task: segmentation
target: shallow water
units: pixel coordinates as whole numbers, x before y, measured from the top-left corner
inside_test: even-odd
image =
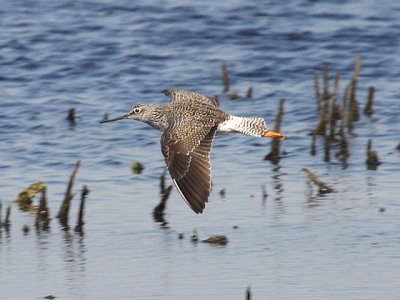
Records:
[[[49,232],[34,232],[34,214],[19,211],[13,203],[9,233],[2,229],[0,240],[0,287],[2,299],[36,299],[54,294],[58,299],[244,299],[246,287],[250,286],[254,299],[308,299],[312,298],[397,299],[400,292],[399,174],[400,169],[399,138],[400,6],[397,2],[343,1],[328,2],[302,1],[231,1],[227,4],[211,1],[191,5],[173,1],[148,1],[143,5],[127,1],[59,1],[55,3],[10,1],[0,8],[0,164],[1,176],[0,187],[3,210],[23,189],[41,179],[47,186],[51,217],[55,217],[63,197],[68,179],[76,160],[82,160],[75,183],[76,193],[85,183],[90,189],[85,218],[84,236],[61,229],[56,220],[52,220]],[[176,191],[172,191],[165,216],[168,229],[153,221],[152,210],[159,200],[159,178],[163,171],[163,160],[159,145],[160,134],[145,124],[127,121],[99,125],[106,111],[112,117],[125,113],[137,102],[165,103],[168,99],[159,92],[170,87],[192,90],[213,96],[219,94],[221,107],[232,114],[264,117],[269,125],[274,121],[280,98],[286,99],[281,132],[289,136],[280,146],[285,153],[277,166],[262,159],[270,151],[270,141],[241,135],[216,137],[212,154],[213,190],[204,214],[196,215],[189,209]],[[360,53],[362,65],[356,94],[362,111],[370,85],[376,88],[373,117],[363,116],[354,126],[355,136],[348,136],[350,155],[347,169],[332,155],[332,163],[323,162],[322,138],[318,144],[316,156],[310,156],[311,132],[317,121],[312,71],[321,73],[324,65],[329,64],[331,86],[336,72],[341,72],[339,101],[353,73],[355,53]],[[231,101],[225,94],[219,77],[222,60],[227,64],[232,91],[245,95],[248,87],[254,86],[254,98]],[[337,192],[321,196],[306,184],[305,166],[334,188]],[[230,241],[226,247],[190,243],[190,236],[196,227],[201,240],[216,234],[225,234]],[[376,171],[367,170],[365,163],[366,144],[370,137],[382,163]],[[79,117],[74,127],[64,118],[73,106]],[[131,165],[136,159],[146,167],[141,175],[132,174]],[[75,198],[71,210],[71,226],[75,223],[78,202]],[[261,187],[265,183],[268,196],[263,202]],[[28,235],[22,232],[23,224],[32,227]],[[226,196],[221,198],[219,191],[226,188]],[[184,239],[178,240],[178,233],[184,233]]]

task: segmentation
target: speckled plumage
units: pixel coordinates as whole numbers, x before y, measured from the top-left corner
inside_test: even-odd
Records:
[[[144,122],[163,132],[161,139],[161,148],[168,169],[174,183],[182,197],[197,214],[203,212],[211,191],[211,174],[210,153],[213,139],[217,132],[226,133],[240,132],[251,135],[261,137],[267,130],[264,120],[259,118],[248,118],[232,116],[219,109],[215,100],[206,96],[197,93],[175,89],[168,89],[161,92],[170,97],[170,102],[164,105],[146,104],[139,104],[135,106],[125,115],[105,122],[123,119],[132,119]]]

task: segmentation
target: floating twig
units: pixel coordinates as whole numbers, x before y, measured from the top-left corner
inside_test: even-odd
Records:
[[[364,111],[364,113],[368,116],[372,115],[373,114],[373,110],[372,106],[375,92],[375,90],[373,86],[372,85],[369,89],[369,91],[366,105]]]
[[[202,241],[202,242],[207,243],[214,244],[212,245],[224,246],[228,244],[228,238],[224,235],[214,235],[207,239],[203,240]]]
[[[280,158],[279,154],[280,150],[280,139],[276,138],[274,138],[271,143],[271,152],[265,156],[264,160],[269,160],[273,163],[276,164],[278,163]],[[283,114],[284,109],[284,105],[285,99],[282,98],[280,101],[279,107],[277,115],[274,126],[274,131],[276,132],[280,132],[280,126]]]
[[[319,187],[319,191],[321,194],[333,192],[333,189],[328,186],[323,182],[316,177],[313,173],[306,168],[301,169],[308,175],[309,179],[313,181]]]
[[[66,226],[68,225],[68,218],[69,212],[70,202],[73,198],[74,195],[72,195],[72,189],[75,177],[80,165],[80,160],[78,160],[75,165],[74,169],[70,177],[69,183],[68,183],[64,199],[57,216],[60,220],[60,224],[61,223]]]
[[[231,100],[235,100],[241,98],[241,97],[238,92],[233,92],[229,94],[229,99]]]
[[[47,206],[46,188],[45,185],[41,191],[41,195],[38,208],[37,209],[36,219],[35,224],[38,229],[40,225],[42,225],[42,229],[47,230],[49,226],[50,219],[49,215],[49,210]]]
[[[224,86],[224,90],[223,92],[225,93],[229,91],[229,81],[227,68],[225,62],[222,62],[221,69],[221,80]]]
[[[366,159],[367,168],[370,170],[376,170],[379,165],[381,164],[379,160],[378,155],[376,151],[372,150],[372,140],[370,139],[368,140],[367,149],[367,161]]]
[[[79,211],[78,216],[77,223],[75,227],[75,231],[78,232],[82,232],[83,230],[83,226],[85,223],[83,220],[85,208],[85,200],[88,194],[89,194],[89,190],[86,185],[84,185],[81,192],[81,198]]]

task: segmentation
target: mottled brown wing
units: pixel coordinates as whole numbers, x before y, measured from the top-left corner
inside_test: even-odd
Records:
[[[212,143],[218,125],[206,128],[204,135],[199,138],[197,143],[188,151],[187,139],[176,139],[173,127],[164,133],[161,139],[161,144],[162,152],[165,157],[166,164],[176,187],[187,204],[197,213],[202,213],[209,198],[211,187],[211,167],[209,154],[210,154]]]
[[[162,91],[162,93],[170,97],[170,102],[187,101],[200,102],[217,107],[218,105],[215,99],[209,97],[201,94],[184,90],[176,89],[166,89]]]

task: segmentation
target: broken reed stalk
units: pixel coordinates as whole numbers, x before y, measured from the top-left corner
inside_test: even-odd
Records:
[[[333,192],[333,189],[328,186],[323,182],[316,177],[313,173],[306,168],[301,169],[308,175],[309,179],[313,181],[319,187],[319,191],[321,194]]]
[[[346,123],[349,135],[350,134],[351,134],[353,130],[353,120],[351,108],[351,97],[352,85],[350,84],[346,87],[348,88],[346,100],[350,101],[349,102],[345,109],[346,109]]]
[[[69,213],[70,201],[71,201],[73,197],[72,193],[72,189],[75,177],[80,165],[80,160],[78,160],[75,165],[74,169],[70,177],[70,178],[65,195],[63,202],[58,213],[57,218],[59,218],[61,223],[62,223],[67,226]]]
[[[261,187],[262,191],[262,201],[265,202],[268,196],[266,188],[266,184],[264,182]]]
[[[2,203],[0,200],[0,230],[2,226],[6,227],[6,229],[10,226],[11,222],[10,223],[11,206],[8,206],[7,208],[5,218],[3,223],[2,220]]]
[[[251,300],[251,287],[249,286],[246,290],[246,300]]]
[[[336,125],[336,121],[340,118],[339,108],[337,104],[336,103],[338,92],[340,74],[341,73],[337,72],[335,78],[333,91],[331,104],[330,113],[330,122],[329,120],[330,128],[330,138],[333,139],[335,138]]]
[[[317,124],[316,128],[313,130],[315,131],[317,135],[326,135],[326,129],[328,121],[329,105],[329,101],[330,97],[329,92],[329,83],[328,76],[329,70],[328,66],[324,66],[323,81],[323,99],[319,100],[320,106],[318,110],[320,113],[320,117]]]
[[[321,116],[321,122],[322,126],[321,131],[323,132],[325,144],[324,142],[324,161],[329,162],[330,160],[330,135],[327,135],[327,125],[332,123],[327,121],[329,121],[329,116],[332,114],[329,114],[329,101],[331,97],[329,91],[329,67],[325,65],[324,70],[324,93],[323,98],[324,98],[322,115]]]
[[[312,142],[310,154],[313,156],[317,155],[316,154],[316,130],[312,131]]]
[[[221,69],[221,80],[224,86],[224,90],[223,92],[225,93],[229,91],[229,81],[227,68],[225,62],[222,62]]]
[[[11,224],[10,218],[11,210],[11,206],[8,206],[6,212],[5,220],[4,221],[3,226],[7,227],[5,228],[9,227],[10,223]]]
[[[252,98],[253,94],[253,88],[254,87],[250,86],[247,91],[246,97],[248,98]]]
[[[339,134],[341,138],[339,144],[340,150],[339,154],[340,153],[342,157],[343,166],[343,170],[347,168],[347,159],[349,155],[348,149],[348,145],[344,129],[345,128],[345,124],[347,120],[347,101],[350,87],[347,85],[344,92],[342,103],[342,108],[340,114],[340,127]]]
[[[321,110],[321,95],[319,85],[319,81],[317,72],[314,69],[313,71],[314,83],[316,98],[318,112],[322,111]]]
[[[364,111],[364,112],[367,116],[371,116],[373,114],[373,110],[372,106],[375,92],[375,90],[373,86],[372,85],[369,89],[369,91],[366,105]]]
[[[35,226],[38,227],[42,224],[43,229],[47,229],[49,226],[50,220],[51,220],[49,216],[49,210],[47,206],[46,187],[47,186],[44,186],[41,191],[41,195],[38,208],[37,207],[37,212],[36,217]]]
[[[343,135],[341,139],[339,144],[341,156],[342,158],[342,162],[343,164],[342,169],[346,169],[347,167],[347,159],[349,156],[348,145],[347,140],[344,135]]]
[[[329,67],[325,65],[323,73],[323,87],[324,91],[323,96],[323,105],[321,117],[322,122],[321,123],[321,134],[325,136],[326,134],[328,120],[329,108],[330,93],[329,92]]]
[[[345,88],[345,89],[342,102],[341,114],[341,118],[340,129],[339,133],[343,139],[345,135],[344,128],[347,124],[348,120],[347,103],[349,91],[350,88],[348,84]]]
[[[193,229],[193,234],[191,236],[191,242],[193,243],[197,243],[199,241],[199,237],[197,231],[197,229]]]
[[[69,108],[68,114],[66,118],[71,124],[71,125],[75,125],[76,118],[75,114],[75,110],[76,109],[72,108],[70,110]]]
[[[372,150],[372,140],[370,139],[368,140],[367,149],[367,161],[366,159],[367,168],[370,170],[376,170],[378,165],[380,165],[380,163],[377,152]]]
[[[329,89],[329,67],[327,66],[325,66],[323,72],[323,99],[326,100],[330,98]],[[325,103],[324,104],[325,106]]]
[[[350,100],[349,107],[349,118],[350,122],[358,121],[359,119],[358,102],[356,98],[356,91],[359,73],[360,72],[361,62],[360,57],[358,53],[356,53],[354,69],[354,73],[351,82]]]
[[[280,155],[279,157],[280,147],[280,139],[276,138],[274,138],[271,143],[271,152],[265,156],[264,160],[270,160],[273,164],[277,164],[279,161]],[[275,122],[274,127],[274,131],[276,132],[280,132],[280,126],[283,114],[284,109],[284,105],[285,99],[282,98],[280,101],[279,108]]]
[[[329,137],[328,135],[324,137],[324,161],[326,162],[330,162],[330,150],[331,140],[330,135]]]
[[[81,192],[81,198],[79,211],[78,216],[77,223],[75,227],[75,231],[78,232],[82,232],[83,228],[84,223],[85,224],[83,220],[85,208],[85,200],[88,194],[89,194],[89,190],[86,185],[84,185]]]

